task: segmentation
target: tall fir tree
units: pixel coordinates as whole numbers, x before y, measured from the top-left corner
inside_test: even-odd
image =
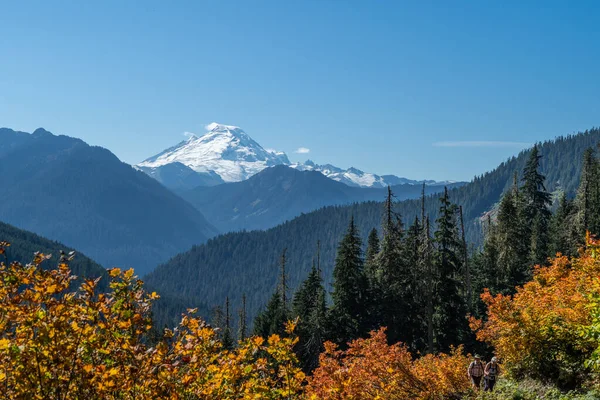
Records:
[[[280,291],[278,288],[273,294],[266,306],[266,308],[257,315],[254,321],[254,334],[261,337],[266,338],[274,334],[284,335],[285,329],[285,324],[288,319],[287,313],[282,301],[282,296]]]
[[[439,280],[435,263],[435,250],[433,241],[430,234],[431,230],[428,216],[426,216],[424,221],[419,248],[419,262],[417,266],[421,279],[417,281],[419,298],[422,299],[421,304],[421,309],[418,315],[424,317],[421,326],[421,330],[424,334],[417,336],[417,338],[422,338],[422,343],[416,343],[417,348],[424,349],[431,354],[435,352],[435,321],[436,291]]]
[[[310,372],[318,366],[319,355],[323,349],[323,342],[325,334],[326,315],[325,292],[321,278],[314,262],[313,266],[307,278],[300,286],[296,292],[293,299],[292,315],[299,318],[296,334],[299,336],[299,341],[295,348],[299,359],[305,372]]]
[[[377,273],[377,269],[376,258],[380,251],[380,241],[378,232],[376,228],[373,228],[369,233],[367,241],[367,247],[365,255],[365,269],[367,274],[370,278],[375,279]]]
[[[456,222],[457,216],[457,206],[450,202],[447,187],[440,201],[439,217],[436,222],[437,228],[434,234],[436,246],[436,265],[438,277],[436,299],[436,327],[437,351],[447,351],[452,344],[460,343],[466,330],[466,311],[464,299],[461,295],[462,285],[462,246]]]
[[[338,247],[333,274],[333,283],[332,302],[328,320],[330,324],[329,335],[331,340],[344,347],[350,340],[364,336],[368,331],[368,285],[364,270],[364,261],[362,257],[362,244],[353,216],[346,232]]]
[[[394,212],[394,195],[388,186],[388,192],[384,207],[384,212],[382,224],[383,236],[380,251],[376,258],[375,263],[377,267],[375,288],[374,292],[377,296],[373,302],[378,305],[378,322],[374,325],[387,327],[387,337],[391,343],[407,340],[406,334],[411,311],[408,300],[412,298],[411,291],[410,271],[406,261],[403,247],[404,235],[404,228],[400,214]]]
[[[574,202],[568,199],[564,191],[560,194],[558,206],[552,218],[551,231],[551,256],[559,253],[570,256],[575,256],[579,243],[575,238],[578,236],[577,231],[576,213],[575,211]]]
[[[516,285],[520,285],[527,281],[530,275],[529,258],[529,240],[523,216],[523,208],[521,208],[520,194],[516,185],[502,197],[498,211],[497,220],[497,225],[493,232],[495,236],[493,239],[497,240],[497,255],[498,257],[497,266],[500,267],[496,289],[504,293],[511,293]]]
[[[225,323],[223,331],[222,338],[223,347],[228,350],[233,349],[235,342],[232,331],[231,326],[230,310],[230,306],[229,297],[226,297],[225,310]]]
[[[522,180],[523,184],[522,189],[522,193],[524,205],[524,223],[523,227],[528,228],[528,242],[530,246],[529,259],[529,264],[546,264],[549,253],[549,232],[551,213],[550,209],[551,203],[551,195],[546,191],[545,184],[545,177],[540,171],[540,164],[542,156],[539,152],[538,146],[534,145],[524,169]]]
[[[285,332],[285,324],[289,318],[290,310],[289,310],[287,293],[288,291],[286,265],[287,267],[287,259],[286,257],[287,249],[284,248],[280,258],[280,273],[278,286],[267,305],[265,310],[258,314],[255,319],[254,328],[254,333],[265,338],[273,334],[278,334],[283,335]]]
[[[577,247],[584,245],[586,231],[590,231],[594,236],[600,234],[600,215],[597,211],[600,207],[600,198],[599,194],[600,188],[600,164],[595,156],[593,148],[587,148],[584,154],[580,182],[577,192],[575,202],[576,213],[575,217],[576,231],[574,239],[577,243]]]
[[[238,337],[241,342],[247,338],[247,333],[248,329],[247,324],[247,314],[246,297],[245,292],[242,296],[242,305],[239,311]]]

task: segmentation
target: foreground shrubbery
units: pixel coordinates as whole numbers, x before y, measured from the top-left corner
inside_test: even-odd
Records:
[[[38,267],[48,256],[37,254],[33,263],[25,266],[18,263],[0,266],[0,388],[5,399],[169,399],[286,398],[300,391],[305,375],[299,370],[293,350],[294,339],[271,336],[266,343],[262,338],[252,338],[241,343],[234,351],[224,349],[214,330],[192,315],[185,315],[175,331],[166,330],[155,346],[147,345],[151,328],[150,312],[152,301],[159,296],[145,293],[132,271],[110,270],[110,293],[98,294],[94,291],[99,280],[86,280],[74,294],[69,288],[74,279],[64,258],[56,269],[46,271]]]
[[[312,399],[420,399],[457,398],[469,392],[470,385],[466,375],[469,358],[463,355],[460,348],[447,355],[428,355],[415,360],[402,344],[388,345],[384,329],[372,333],[368,339],[358,339],[350,343],[346,351],[339,350],[333,343],[327,343],[325,351],[320,357],[320,366],[309,379],[308,391]]]
[[[255,337],[243,341],[233,350],[225,349],[212,328],[194,316],[191,309],[175,330],[168,330],[151,345],[151,304],[159,295],[144,292],[142,282],[135,277],[133,271],[109,270],[111,280],[109,293],[97,293],[98,280],[84,280],[77,291],[72,290],[75,279],[68,266],[69,257],[63,257],[57,269],[45,270],[39,267],[49,256],[38,253],[30,265],[0,263],[0,390],[7,399],[231,399],[370,398],[393,399],[410,397],[420,399],[446,398],[467,391],[468,383],[464,374],[467,359],[457,351],[450,355],[430,356],[414,360],[402,344],[388,346],[384,331],[373,332],[370,338],[353,341],[344,353],[327,342],[321,365],[307,383],[292,349],[298,340],[292,337],[295,323],[288,323],[288,337],[272,336],[267,340]]]
[[[584,385],[591,386],[596,383],[598,369],[600,324],[600,243],[589,238],[587,248],[577,257],[570,259],[561,255],[553,259],[550,266],[535,269],[533,280],[527,283],[512,296],[492,295],[487,291],[481,296],[488,308],[488,318],[486,322],[471,320],[472,327],[477,330],[478,338],[491,344],[504,362],[507,370],[514,378],[521,379],[527,377],[544,382],[552,382],[564,389],[570,389]]]
[[[288,323],[286,337],[274,335],[267,340],[255,337],[242,341],[232,350],[225,349],[215,331],[189,311],[174,330],[166,329],[162,335],[152,335],[151,307],[158,294],[144,292],[142,282],[135,277],[133,271],[109,270],[110,282],[108,293],[97,293],[98,280],[84,280],[74,292],[76,281],[68,266],[69,256],[62,256],[58,268],[47,270],[39,267],[49,256],[38,254],[30,265],[0,263],[0,390],[5,398],[16,399],[268,399],[440,399],[473,397],[465,372],[469,361],[460,347],[450,353],[414,358],[402,344],[388,345],[384,329],[371,333],[369,338],[353,340],[344,351],[327,342],[319,366],[308,379],[298,366],[294,350],[297,340],[293,334],[295,322]],[[590,239],[586,250],[575,258],[556,257],[549,267],[537,268],[533,279],[511,296],[482,294],[489,311],[487,321],[471,320],[479,338],[494,346],[510,379],[502,379],[495,394],[479,395],[488,399],[513,398],[584,399],[595,398],[595,394],[564,394],[556,388],[594,386],[597,382],[600,351],[600,243]],[[0,243],[0,255],[7,243]]]

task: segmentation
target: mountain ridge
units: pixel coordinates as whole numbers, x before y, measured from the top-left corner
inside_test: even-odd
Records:
[[[55,135],[43,129],[38,129],[32,134],[0,128],[0,174],[3,178],[3,190],[0,194],[0,220],[15,226],[64,243],[85,253],[104,266],[135,267],[140,275],[174,255],[204,241],[218,232],[195,208],[143,173],[122,162],[107,149],[86,144],[83,140],[62,135]]]
[[[246,180],[209,187],[199,187],[179,194],[204,214],[210,222],[223,232],[244,230],[267,229],[294,218],[303,213],[310,212],[325,206],[350,204],[356,202],[380,200],[385,197],[385,188],[365,188],[347,185],[329,178],[318,171],[302,171],[286,165],[278,165],[263,170]],[[403,184],[392,187],[399,201],[421,196],[422,187],[418,185]],[[430,185],[425,187],[426,194],[436,193],[444,190],[444,185]],[[460,186],[462,183],[450,184],[450,187]]]

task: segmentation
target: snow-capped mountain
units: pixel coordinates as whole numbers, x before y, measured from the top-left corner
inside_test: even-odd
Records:
[[[431,180],[420,181],[394,176],[396,175],[384,175],[380,176],[372,173],[367,173],[352,167],[345,170],[334,166],[330,164],[318,165],[309,159],[303,163],[296,163],[289,166],[301,171],[318,171],[333,180],[344,183],[349,186],[380,188],[390,186],[404,184],[413,184],[439,185],[452,183],[456,182],[449,181],[439,182]]]
[[[266,150],[248,135],[240,127],[212,123],[206,126],[207,133],[199,137],[192,135],[186,140],[181,142],[175,146],[143,161],[137,167],[152,176],[156,174],[156,169],[174,163],[179,163],[202,175],[217,175],[225,182],[235,182],[244,180],[270,166],[284,164],[289,165],[290,161],[285,153]]]
[[[360,187],[377,188],[402,184],[422,184],[423,182],[390,175],[378,175],[361,171],[355,168],[342,169],[329,164],[318,165],[309,160],[303,163],[290,163],[286,153],[263,148],[239,127],[214,123],[206,125],[207,133],[201,136],[190,135],[188,139],[134,166],[173,190],[185,190],[200,186],[212,186],[227,182],[237,182],[245,180],[268,167],[283,165],[302,171],[317,171],[334,180],[350,186]],[[424,181],[428,185],[451,183],[447,182]]]

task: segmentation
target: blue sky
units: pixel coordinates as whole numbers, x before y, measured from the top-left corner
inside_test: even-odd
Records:
[[[136,163],[182,140],[184,131],[201,134],[205,125],[213,121],[239,126],[265,147],[286,151],[293,160],[311,159],[383,174],[391,173],[411,178],[468,179],[490,169],[528,144],[600,125],[600,31],[597,27],[600,2],[512,1],[290,1],[64,2],[0,1],[0,125],[29,132],[41,126],[56,133],[79,137],[91,144],[107,147],[125,162]],[[310,153],[294,154],[299,147],[310,149]]]

